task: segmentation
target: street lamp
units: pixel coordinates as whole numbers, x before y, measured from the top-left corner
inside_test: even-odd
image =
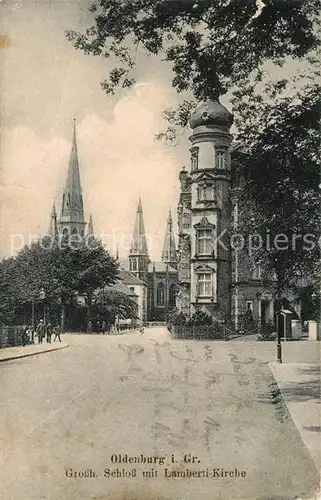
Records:
[[[43,301],[43,313],[44,311],[43,318],[44,324],[46,324],[46,313],[45,302],[46,294],[43,288],[41,288],[39,295],[40,300]]]

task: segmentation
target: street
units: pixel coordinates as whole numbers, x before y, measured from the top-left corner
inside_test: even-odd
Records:
[[[133,333],[116,336],[90,335],[64,335],[70,347],[62,350],[0,364],[2,373],[2,498],[6,500],[34,499],[73,500],[152,500],[281,499],[311,498],[319,483],[316,468],[286,408],[277,394],[273,377],[268,364],[275,359],[275,344],[271,342],[218,342],[172,341],[164,327],[145,329],[145,334]],[[300,361],[302,343],[293,342],[284,346],[284,360]],[[318,353],[310,352],[310,362],[318,361]],[[146,457],[156,457],[153,463],[147,463]],[[132,477],[119,477],[131,471]],[[183,478],[179,471],[186,471]]]

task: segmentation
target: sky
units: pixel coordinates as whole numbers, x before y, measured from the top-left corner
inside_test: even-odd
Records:
[[[107,76],[109,62],[98,57],[88,56],[75,50],[63,33],[71,28],[82,32],[90,22],[89,0],[3,0],[0,4],[1,32],[6,41],[1,52],[1,221],[1,257],[10,255],[19,249],[21,245],[47,232],[52,205],[54,200],[59,215],[62,191],[66,175],[71,145],[73,116],[76,116],[78,148],[86,221],[92,212],[95,232],[102,237],[108,249],[114,254],[118,245],[121,259],[127,258],[131,240],[138,197],[141,195],[151,260],[160,260],[168,212],[171,207],[176,225],[176,210],[179,194],[178,172],[189,162],[189,130],[175,147],[155,140],[155,135],[166,127],[162,117],[162,110],[176,103],[177,97],[171,87],[170,70],[155,58],[139,57],[136,73],[137,84],[129,91],[119,91],[115,96],[106,96],[99,84]]]
[[[0,257],[12,255],[23,245],[48,232],[52,205],[54,201],[59,215],[63,187],[66,177],[72,137],[73,118],[76,117],[78,150],[86,220],[92,212],[95,233],[102,238],[110,252],[115,254],[118,246],[120,259],[126,259],[129,251],[139,194],[142,200],[150,257],[152,261],[160,260],[168,213],[171,208],[176,229],[176,210],[179,197],[179,184],[178,175],[181,168],[189,165],[189,128],[173,146],[155,140],[155,135],[167,127],[161,115],[164,109],[176,105],[179,98],[172,88],[170,67],[157,58],[138,53],[137,66],[133,75],[137,83],[131,90],[120,90],[113,96],[106,96],[99,83],[107,77],[112,62],[77,51],[65,37],[65,31],[72,29],[82,32],[92,24],[92,14],[87,10],[92,0],[0,0],[1,36],[1,128]],[[289,71],[296,72],[298,67],[291,62],[282,68],[266,65],[267,74],[273,78],[280,78],[284,72],[291,81]],[[231,110],[228,93],[220,101]]]

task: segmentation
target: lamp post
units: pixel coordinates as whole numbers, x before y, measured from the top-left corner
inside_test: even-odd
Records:
[[[277,327],[277,362],[281,364],[282,364],[282,353],[281,334],[280,322],[281,318],[281,313],[282,312],[278,313],[276,317]],[[285,330],[286,326],[284,323],[284,328]],[[284,322],[285,320],[285,315],[284,317]]]
[[[41,288],[39,295],[40,300],[43,301],[43,318],[44,326],[46,323],[46,311],[45,302],[46,294],[43,288]]]

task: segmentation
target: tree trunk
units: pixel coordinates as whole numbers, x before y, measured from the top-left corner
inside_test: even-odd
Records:
[[[61,330],[61,333],[64,333],[65,327],[65,321],[66,311],[66,307],[63,301],[61,303],[61,322],[60,326]]]
[[[89,292],[87,294],[87,333],[91,333],[92,327],[92,318],[91,314],[92,300],[92,294],[93,293]]]

